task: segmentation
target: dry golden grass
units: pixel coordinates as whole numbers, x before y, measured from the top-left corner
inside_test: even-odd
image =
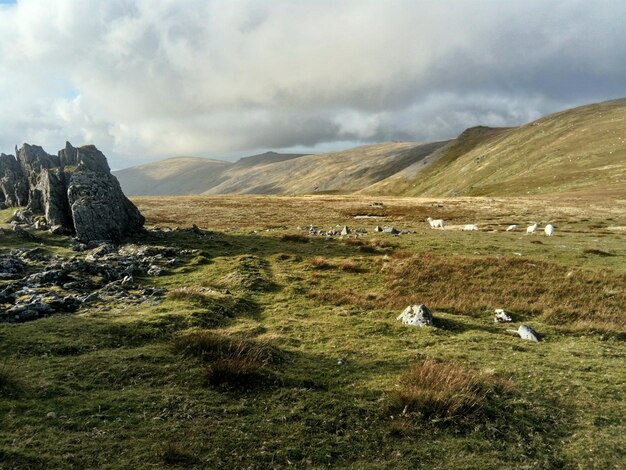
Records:
[[[430,359],[410,366],[407,372],[402,375],[400,381],[400,388],[391,395],[392,410],[401,411],[405,413],[418,413],[423,419],[468,420],[479,415],[488,400],[494,395],[513,391],[514,386],[511,381],[456,365],[437,362]]]
[[[188,227],[195,224],[202,228],[221,229],[232,228],[251,229],[306,226],[313,224],[330,226],[352,224],[354,216],[372,212],[371,203],[383,202],[383,207],[375,210],[381,216],[380,223],[397,226],[401,228],[427,226],[426,217],[442,218],[448,223],[458,224],[479,223],[482,230],[503,230],[511,223],[523,224],[541,220],[576,222],[587,220],[592,225],[601,221],[606,226],[608,218],[623,218],[626,208],[626,188],[614,188],[604,191],[590,190],[520,198],[494,198],[488,197],[464,198],[373,197],[360,195],[334,196],[305,196],[297,197],[275,196],[187,196],[165,197],[136,197],[132,200],[146,217],[147,225]],[[587,225],[584,230],[596,231]],[[557,224],[557,234],[563,228]]]
[[[436,309],[447,310],[461,314],[477,314],[503,306],[515,313],[525,315],[542,315],[548,321],[555,324],[570,324],[581,321],[592,322],[598,327],[620,329],[626,328],[626,318],[623,314],[626,304],[626,275],[610,271],[572,270],[558,264],[518,258],[476,258],[460,256],[445,256],[429,254],[413,254],[403,251],[392,255],[381,267],[387,279],[383,290],[377,295],[366,295],[353,288],[320,289],[312,292],[313,296],[325,302],[341,305],[357,304],[367,308],[399,309],[411,304],[424,303]]]
[[[330,269],[332,266],[332,264],[328,262],[326,258],[319,256],[312,258],[310,261],[311,266],[315,269],[320,269],[318,270],[326,269]]]
[[[339,269],[346,272],[359,272],[360,270],[359,266],[356,262],[349,260],[344,260],[339,263],[338,266]]]

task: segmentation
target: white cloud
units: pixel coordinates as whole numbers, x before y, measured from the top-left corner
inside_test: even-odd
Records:
[[[113,167],[178,154],[215,155],[269,148],[325,147],[334,142],[397,139],[426,140],[448,138],[471,125],[515,125],[567,106],[626,95],[625,2],[607,0],[590,3],[577,0],[545,1],[382,1],[372,0],[331,1],[143,0],[19,0],[17,5],[0,8],[0,149],[6,151],[23,141],[41,144],[51,153],[62,147],[66,138],[76,144],[95,143],[110,157]]]

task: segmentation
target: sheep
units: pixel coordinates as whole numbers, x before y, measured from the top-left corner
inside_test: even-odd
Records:
[[[526,232],[528,234],[536,233],[535,232],[539,225],[539,223],[535,223],[532,225],[527,227]]]
[[[479,229],[477,225],[473,224],[466,224],[463,229],[465,231],[478,231]]]
[[[432,228],[439,228],[443,230],[444,228],[444,223],[443,219],[433,219],[430,217],[428,217],[427,220]]]
[[[512,231],[516,231],[518,227],[518,225],[517,224],[513,224],[509,226],[508,227],[506,230],[507,232]]]
[[[552,236],[554,233],[555,227],[551,224],[549,224],[545,226],[544,231],[546,236]]]

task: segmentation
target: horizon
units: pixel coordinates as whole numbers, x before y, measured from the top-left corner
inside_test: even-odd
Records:
[[[385,141],[429,142],[452,138],[473,126],[507,127],[521,125],[561,110],[626,96],[626,30],[621,26],[626,4],[613,0],[594,2],[593,6],[577,1],[540,2],[450,1],[436,4],[401,1],[385,5],[372,1],[351,1],[337,4],[320,1],[300,4],[285,1],[187,2],[184,6],[165,1],[122,0],[118,2],[21,0],[0,2],[0,18],[5,26],[0,33],[0,64],[2,93],[0,151],[11,153],[16,142],[34,143],[49,151],[68,140],[78,145],[93,143],[108,156],[112,168],[125,168],[181,154],[230,161],[271,150],[280,153],[324,153]]]

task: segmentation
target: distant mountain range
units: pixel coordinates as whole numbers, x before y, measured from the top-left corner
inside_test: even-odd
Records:
[[[191,157],[171,158],[114,172],[127,195],[240,194],[265,194],[362,193],[386,195],[432,196],[521,195],[597,187],[626,187],[626,98],[571,109],[548,116],[520,127],[509,128],[474,127],[466,130],[455,139],[432,143],[397,142],[368,145],[337,152],[307,155],[269,152],[241,159],[235,163]]]

